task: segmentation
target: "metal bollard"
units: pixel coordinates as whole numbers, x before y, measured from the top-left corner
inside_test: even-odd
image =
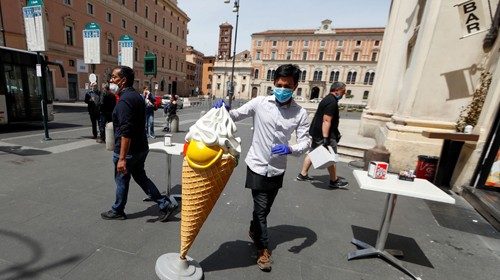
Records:
[[[111,151],[115,150],[114,149],[114,140],[115,142],[114,133],[113,124],[112,122],[108,122],[105,127],[105,134],[106,150]]]
[[[170,132],[174,133],[179,131],[179,117],[176,115],[175,114],[172,118],[171,122],[170,123]]]

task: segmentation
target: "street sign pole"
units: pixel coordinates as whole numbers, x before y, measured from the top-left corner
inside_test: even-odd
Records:
[[[45,65],[42,64],[42,58],[40,52],[46,51],[47,45],[47,38],[45,35],[45,31],[46,27],[45,18],[44,4],[43,0],[27,0],[27,6],[23,7],[23,14],[25,29],[27,48],[30,51],[36,52],[37,56],[36,72],[37,78],[37,84],[41,97],[42,117],[45,135],[43,140],[47,141],[50,140],[48,129],[48,123],[47,94],[45,84],[43,80],[45,70]]]
[[[44,84],[42,80],[43,76],[43,68],[41,56],[40,52],[36,51],[37,56],[37,60],[36,71],[37,75],[38,87],[40,89],[42,98],[41,99],[42,114],[44,131],[44,139],[42,140],[47,141],[52,140],[49,135],[48,124],[48,120],[47,111],[48,113],[47,104],[47,96],[46,87],[43,86]]]

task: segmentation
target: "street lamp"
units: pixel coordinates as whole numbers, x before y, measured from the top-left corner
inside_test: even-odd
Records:
[[[229,101],[228,106],[231,107],[232,101],[234,94],[234,76],[235,64],[236,46],[237,40],[238,26],[239,14],[240,0],[235,0],[234,3],[233,12],[237,13],[236,14],[235,35],[234,40],[234,44],[232,62],[231,74],[230,81],[230,85],[228,88]],[[224,3],[230,3],[230,0],[224,0]]]

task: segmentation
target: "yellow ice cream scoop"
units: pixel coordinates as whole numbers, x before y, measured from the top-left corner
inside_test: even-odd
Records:
[[[202,142],[194,140],[190,140],[185,155],[187,161],[191,168],[204,169],[209,167],[213,164],[219,159],[220,159],[223,153],[223,149],[217,145],[211,146],[206,145]]]

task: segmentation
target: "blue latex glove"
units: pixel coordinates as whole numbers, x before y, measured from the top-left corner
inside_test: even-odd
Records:
[[[230,108],[230,107],[226,105],[223,99],[220,99],[218,100],[214,103],[213,108],[217,108],[216,109],[220,108],[224,106],[229,112]]]
[[[283,155],[291,154],[292,151],[291,150],[289,146],[283,144],[279,144],[273,147],[272,146],[271,152],[272,154]]]

